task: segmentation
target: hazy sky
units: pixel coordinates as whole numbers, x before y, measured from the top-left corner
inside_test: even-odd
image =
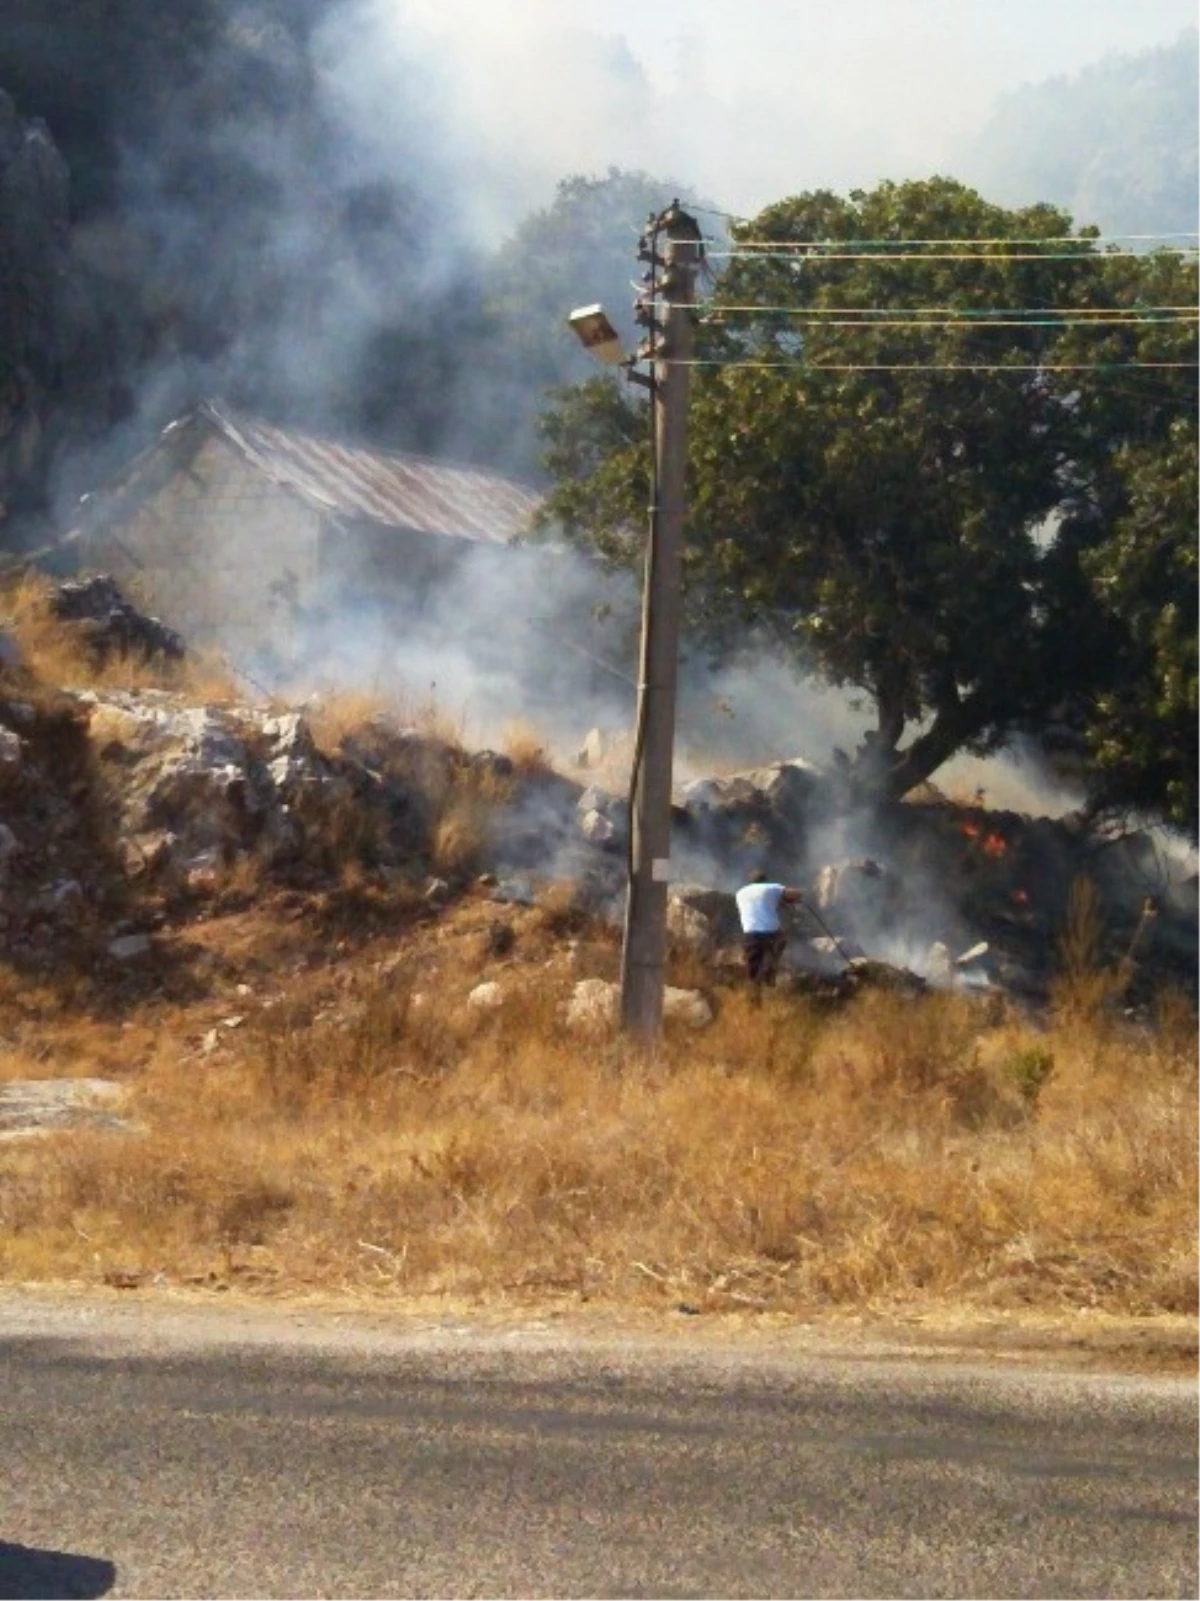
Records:
[[[1112,51],[1126,54],[1169,43],[1196,21],[1195,0],[738,0],[457,0],[371,0],[383,29],[408,53],[429,51],[451,96],[479,134],[479,162],[488,169],[491,190],[524,197],[569,172],[602,173],[610,163],[687,180],[732,211],[746,213],[800,188],[869,186],[880,180],[955,171],[955,153],[986,121],[999,93],[1096,63]],[[385,72],[375,39],[361,46],[369,72]]]

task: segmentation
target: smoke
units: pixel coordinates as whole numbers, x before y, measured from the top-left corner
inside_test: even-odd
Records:
[[[956,170],[964,142],[981,131],[997,98],[1027,83],[1078,70],[1114,51],[1134,52],[1168,41],[1195,22],[1190,0],[1151,0],[1137,8],[1106,0],[1059,14],[1034,0],[1014,0],[1003,8],[960,5],[959,0],[861,0],[841,8],[788,7],[771,0],[695,0],[685,15],[632,0],[608,0],[602,11],[582,0],[527,0],[518,8],[487,0],[370,0],[335,13],[327,32],[352,103],[371,108],[393,103],[375,90],[397,52],[417,60],[438,84],[456,169],[475,219],[485,232],[547,198],[555,181],[569,171],[600,172],[614,164],[647,171],[680,173],[735,214],[751,215],[764,204],[808,187],[848,188]],[[371,112],[373,126],[386,131],[388,117]]]
[[[63,514],[170,416],[214,392],[287,422],[470,460],[486,453],[474,428],[480,388],[514,385],[488,358],[481,310],[496,254],[531,208],[546,203],[564,175],[621,166],[679,174],[740,213],[807,186],[842,187],[931,170],[965,126],[983,123],[993,93],[1026,74],[1036,61],[1015,19],[1028,0],[1013,0],[1000,42],[974,9],[939,0],[871,1],[819,21],[769,0],[696,4],[685,26],[632,2],[607,5],[601,17],[581,0],[529,0],[517,9],[479,0],[325,0],[308,31],[282,24],[269,0],[230,0],[219,38],[170,94],[151,96],[121,148],[116,207],[93,211],[76,232],[76,253],[100,295],[125,366],[123,416],[99,445],[61,462],[57,488]],[[539,726],[551,747],[570,752],[591,725],[628,729],[632,714],[631,586],[560,556],[552,586],[512,552],[474,552],[425,610],[350,617],[333,607],[303,635],[310,678],[345,685],[403,684],[418,698],[433,697],[478,740],[496,742],[518,714]],[[859,743],[869,709],[801,678],[769,653],[718,671],[689,661],[681,688],[679,778],[799,755],[819,765]],[[938,780],[985,791],[988,804],[1057,811],[1073,804],[1028,763],[959,759]],[[1103,35],[1081,33],[1064,45],[1044,6],[1038,11],[1043,70],[1085,61]],[[631,257],[636,216],[614,246]],[[1177,8],[1162,0],[1146,34]]]
[[[265,624],[263,648],[237,663],[255,683],[299,697],[347,691],[367,692],[396,707],[430,714],[471,748],[502,748],[517,731],[524,740],[536,735],[548,755],[571,762],[592,725],[624,730],[631,720],[636,687],[636,585],[627,574],[606,572],[572,550],[463,544],[437,584],[418,593],[396,585],[372,597],[334,581],[303,612],[272,628]]]

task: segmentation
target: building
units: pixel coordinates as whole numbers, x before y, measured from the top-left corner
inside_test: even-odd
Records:
[[[452,574],[468,552],[506,546],[529,530],[539,502],[535,490],[493,473],[390,451],[346,445],[270,425],[210,400],[170,425],[122,473],[82,502],[80,520],[70,536],[85,566],[112,572],[189,641],[216,643],[236,657],[252,654],[334,603],[344,609],[357,595],[382,604],[392,594],[410,611]]]

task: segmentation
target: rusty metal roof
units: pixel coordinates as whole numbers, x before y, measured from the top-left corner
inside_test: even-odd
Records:
[[[242,454],[265,473],[332,516],[477,542],[504,544],[528,531],[541,497],[532,488],[492,472],[396,452],[344,444],[280,428],[240,414],[222,402],[208,400],[199,409]]]

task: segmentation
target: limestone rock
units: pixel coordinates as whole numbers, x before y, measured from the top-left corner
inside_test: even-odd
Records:
[[[497,1011],[504,1005],[505,993],[503,987],[495,981],[488,981],[475,986],[467,996],[467,1009],[473,1012],[486,1013]]]
[[[135,1125],[115,1111],[125,1095],[124,1087],[115,1081],[98,1078],[77,1079],[15,1080],[0,1084],[0,1139],[10,1139],[70,1128],[87,1126],[113,1130],[130,1129]]]
[[[620,986],[605,980],[590,978],[577,981],[565,1008],[564,1019],[569,1028],[581,1030],[601,1031],[615,1026],[619,1013]]]
[[[582,836],[590,843],[601,846],[611,844],[616,836],[615,826],[601,811],[594,809],[582,814],[579,825]]]
[[[710,952],[714,944],[713,928],[706,916],[695,907],[674,896],[669,896],[667,908],[667,929],[670,939],[678,945],[691,949],[702,955]]]
[[[705,996],[699,990],[686,990],[667,986],[664,991],[663,1013],[665,1023],[676,1023],[694,1029],[706,1028],[713,1020],[713,1010]]]
[[[585,738],[576,758],[577,765],[584,768],[595,767],[601,764],[609,744],[603,732],[598,728],[592,728]]]
[[[615,1027],[620,1015],[620,984],[594,978],[577,981],[563,1015],[568,1027],[582,1031],[602,1032]],[[664,988],[663,1021],[697,1029],[707,1026],[713,1019],[712,1008],[704,996],[697,990],[685,990],[668,986]]]

